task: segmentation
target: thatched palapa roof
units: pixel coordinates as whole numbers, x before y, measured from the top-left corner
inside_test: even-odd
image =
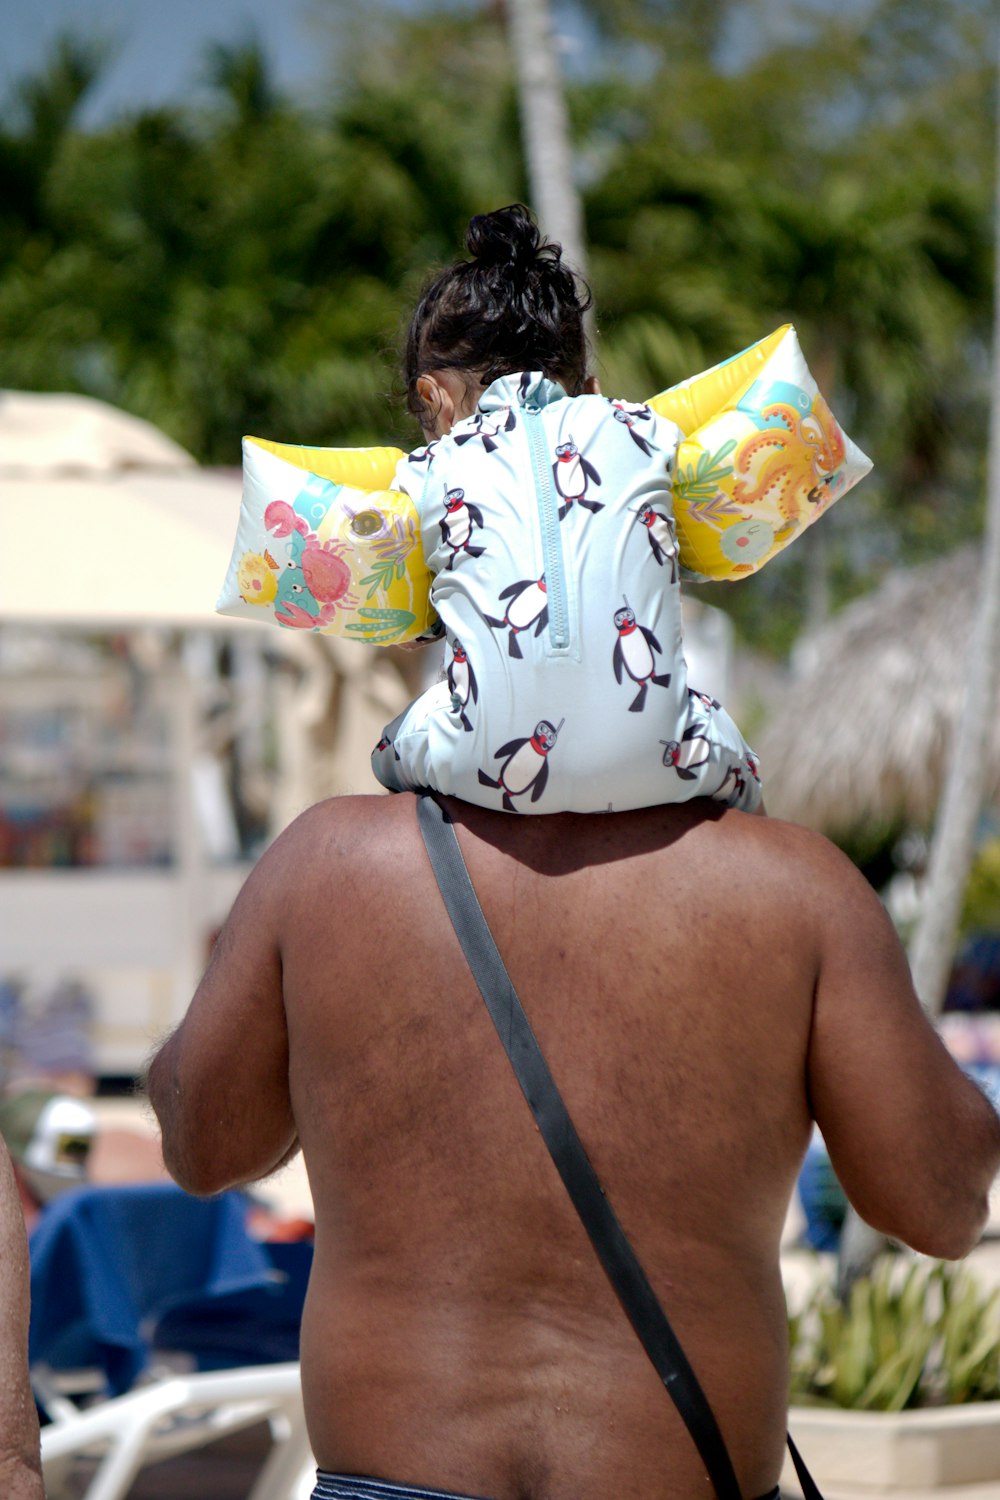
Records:
[[[879,589],[848,606],[812,639],[809,668],[791,682],[758,741],[768,811],[835,835],[872,820],[902,819],[926,826],[933,818],[943,783],[949,744],[961,710],[980,570],[978,548],[969,545],[932,564],[891,575]],[[990,796],[1000,791],[1000,729],[997,725],[989,779]]]

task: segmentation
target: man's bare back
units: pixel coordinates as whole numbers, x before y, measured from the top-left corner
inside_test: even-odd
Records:
[[[540,1139],[444,912],[416,824],[413,797],[337,799],[312,809],[275,844],[246,884],[187,1018],[154,1061],[149,1080],[171,1170],[191,1191],[210,1192],[266,1174],[301,1142],[316,1207],[316,1257],[302,1332],[303,1387],[313,1449],[321,1468],[506,1500],[686,1500],[704,1496],[706,1480],[694,1447],[611,1292]],[[901,950],[875,896],[833,846],[802,829],[697,803],[620,815],[517,818],[447,801],[486,916],[586,1148],[713,1404],[746,1497],[771,1490],[781,1469],[787,1398],[786,1326],[777,1247],[814,1115],[847,1191],[869,1222],[931,1254],[959,1256],[976,1241],[1000,1152],[1000,1127],[989,1105],[953,1064],[915,1003]]]

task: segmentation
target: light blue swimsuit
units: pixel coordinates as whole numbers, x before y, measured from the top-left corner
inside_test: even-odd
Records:
[[[598,396],[568,397],[562,387],[535,372],[505,376],[490,384],[473,415],[455,425],[450,434],[401,460],[394,483],[411,497],[420,515],[424,551],[433,576],[432,597],[447,639],[447,675],[388,726],[371,762],[378,780],[393,790],[431,788],[489,808],[536,813],[623,810],[705,796],[751,811],[761,797],[756,759],[719,703],[689,689],[683,655],[678,558],[671,503],[671,477],[680,430],[647,408]]]

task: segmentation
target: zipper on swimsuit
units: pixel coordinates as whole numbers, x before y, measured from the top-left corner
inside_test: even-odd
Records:
[[[540,410],[528,407],[524,411],[540,521],[543,560],[549,613],[548,632],[551,648],[555,651],[568,651],[570,644],[569,614],[560,524],[556,497],[548,460],[548,451]]]

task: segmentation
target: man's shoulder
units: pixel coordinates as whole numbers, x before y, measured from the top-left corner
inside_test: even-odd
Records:
[[[856,866],[829,838],[814,830],[770,815],[760,816],[736,810],[728,810],[719,823],[724,836],[745,842],[759,852],[762,858],[774,859],[789,875],[801,876],[807,868],[813,868],[826,879],[839,882],[859,880],[865,883]]]
[[[344,863],[355,864],[370,858],[381,844],[390,845],[404,837],[407,826],[416,829],[412,796],[404,793],[393,796],[382,794],[360,795],[348,794],[327,798],[308,807],[294,819],[270,846],[262,860],[275,872],[292,870],[306,874],[318,864],[328,871]]]

